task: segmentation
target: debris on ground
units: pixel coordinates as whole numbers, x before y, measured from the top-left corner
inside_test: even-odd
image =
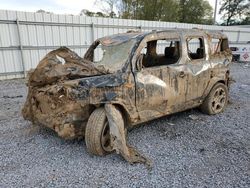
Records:
[[[188,116],[191,120],[199,120],[199,117],[196,115],[194,115],[192,114]]]

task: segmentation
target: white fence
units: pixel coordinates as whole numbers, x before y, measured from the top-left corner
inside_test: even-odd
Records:
[[[83,56],[87,48],[96,39],[108,35],[125,32],[133,29],[145,31],[160,30],[171,28],[201,28],[211,30],[219,30],[227,34],[231,43],[245,43],[246,41],[250,41],[250,28],[227,27],[203,25],[179,23],[150,21],[104,18],[80,16],[62,15],[12,11],[0,10],[0,79],[7,79],[24,77],[24,73],[30,69],[36,67],[40,59],[48,52],[61,46],[66,46],[75,51],[81,56]]]

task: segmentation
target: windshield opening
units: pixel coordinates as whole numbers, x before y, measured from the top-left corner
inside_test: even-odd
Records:
[[[114,45],[104,45],[99,41],[95,42],[90,48],[90,52],[89,50],[85,55],[85,59],[92,61],[97,68],[99,67],[103,67],[111,72],[114,72],[122,69],[132,49],[135,42],[135,40],[131,39],[131,40],[121,43]]]

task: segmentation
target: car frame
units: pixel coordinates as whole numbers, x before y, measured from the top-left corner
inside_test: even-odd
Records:
[[[132,147],[127,145],[126,139],[127,129],[141,123],[174,113],[197,107],[203,112],[209,114],[217,114],[224,110],[228,100],[228,91],[230,80],[230,72],[229,68],[232,58],[231,52],[228,46],[228,38],[220,32],[214,32],[197,29],[175,29],[163,31],[153,31],[148,33],[134,32],[113,35],[98,39],[90,46],[83,59],[67,48],[61,48],[48,54],[30,74],[28,85],[29,93],[23,111],[24,118],[30,120],[34,123],[43,125],[55,130],[63,138],[85,138],[86,145],[89,152],[96,155],[104,155],[113,151],[119,153],[129,162],[148,162],[147,158],[142,155]],[[103,65],[93,63],[96,49],[102,44],[107,51],[105,57],[110,69],[108,69]],[[164,48],[164,54],[158,54],[164,45],[170,45]],[[59,58],[63,58],[66,63],[62,64]],[[191,50],[194,45],[198,46],[196,50]],[[54,73],[55,69],[62,70]],[[192,43],[193,39],[199,42]],[[51,63],[56,61],[59,65]],[[114,58],[116,62],[112,65]],[[119,59],[119,54],[123,58]],[[72,109],[69,113],[68,109]]]

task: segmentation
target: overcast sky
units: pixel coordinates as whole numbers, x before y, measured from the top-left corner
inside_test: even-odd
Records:
[[[101,6],[95,4],[95,0],[1,0],[0,5],[0,9],[11,10],[18,10],[23,11],[34,12],[40,9],[51,12],[59,14],[72,14],[76,15],[79,14],[82,9],[87,9],[91,11],[100,11]],[[213,8],[216,0],[209,0],[209,1]],[[220,17],[218,14],[217,19],[218,17],[217,21],[219,21]],[[218,4],[218,9],[219,7],[219,2]]]

